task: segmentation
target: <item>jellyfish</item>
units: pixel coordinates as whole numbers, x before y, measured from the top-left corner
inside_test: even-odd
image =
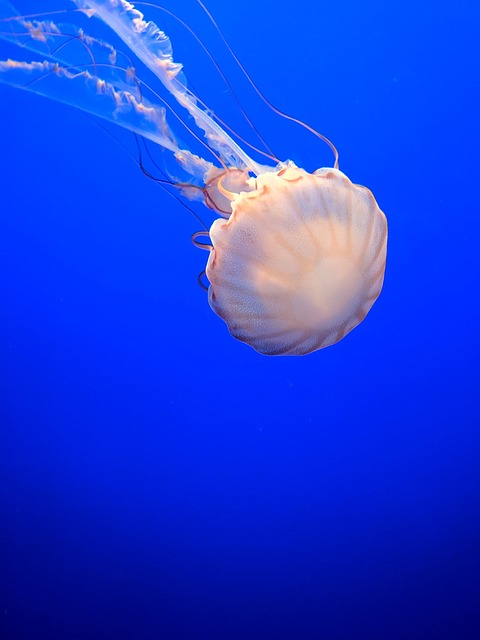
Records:
[[[164,31],[126,0],[73,0],[74,12],[105,23],[123,42],[127,53],[73,25],[53,21],[58,15],[39,14],[23,17],[9,4],[0,0],[0,38],[44,58],[30,61],[8,59],[0,63],[0,81],[72,105],[127,129],[167,150],[187,179],[173,181],[185,198],[199,199],[218,215],[209,229],[193,235],[195,244],[209,251],[206,272],[209,306],[226,324],[232,336],[265,355],[304,355],[337,343],[363,320],[382,291],[386,261],[387,221],[370,190],[354,183],[338,169],[338,152],[328,140],[294,118],[274,109],[278,113],[308,128],[332,147],[335,155],[334,165],[309,172],[290,160],[280,161],[264,152],[270,163],[257,161],[188,86],[182,65],[174,60],[171,41]],[[169,121],[174,120],[207,151],[197,154],[176,135]],[[134,59],[141,61],[163,88],[155,88],[137,75]],[[88,61],[79,62],[78,49],[82,49]],[[197,0],[210,18],[207,8]]]

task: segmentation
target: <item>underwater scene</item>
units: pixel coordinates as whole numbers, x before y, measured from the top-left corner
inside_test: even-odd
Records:
[[[478,101],[480,5],[475,2],[355,2],[168,0],[163,4],[117,0],[0,0],[0,443],[0,639],[5,640],[427,640],[477,640],[480,636],[480,209],[477,189]]]

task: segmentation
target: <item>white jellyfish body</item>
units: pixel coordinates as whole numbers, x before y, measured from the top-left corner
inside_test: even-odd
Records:
[[[354,184],[337,169],[323,169],[312,174],[291,165],[277,173],[262,174],[255,179],[256,190],[233,195],[232,214],[229,219],[215,221],[209,231],[213,246],[206,270],[210,284],[209,299],[212,309],[226,321],[232,335],[268,355],[297,355],[309,353],[337,342],[363,320],[381,291],[385,267],[387,229],[386,220],[370,191]]]
[[[234,141],[188,89],[180,65],[173,60],[170,40],[154,23],[145,21],[144,16],[126,0],[73,0],[79,11],[100,18],[116,32],[129,48],[154,74],[201,131],[216,160],[212,162],[200,157],[181,145],[167,123],[167,106],[159,102],[162,98],[136,77],[133,67],[118,63],[118,53],[110,44],[87,35],[82,29],[17,15],[11,5],[0,0],[0,21],[3,25],[0,38],[46,56],[47,60],[33,62],[8,60],[0,62],[0,81],[67,103],[116,123],[147,138],[169,150],[191,179],[191,186],[180,185],[186,195],[201,195],[205,203],[224,217],[214,222],[210,230],[211,250],[206,269],[209,284],[209,305],[226,323],[232,335],[262,353],[272,355],[297,355],[309,353],[337,342],[363,320],[381,291],[385,271],[387,230],[386,219],[369,190],[353,183],[336,168],[320,169],[311,174],[288,161],[270,167],[256,162]],[[73,40],[81,41],[94,64],[80,64],[69,57],[69,43]],[[185,127],[192,132],[187,119]]]

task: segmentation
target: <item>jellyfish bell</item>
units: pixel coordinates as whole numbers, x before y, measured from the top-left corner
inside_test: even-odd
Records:
[[[205,271],[210,282],[209,305],[227,324],[232,335],[262,353],[270,355],[299,355],[308,353],[336,343],[363,320],[381,291],[385,267],[387,226],[385,218],[370,191],[353,183],[337,169],[321,169],[311,174],[289,162],[281,170],[260,175],[250,181],[256,185],[253,190],[232,194],[231,215],[228,220],[216,219],[210,230],[212,248]]]
[[[226,323],[231,334],[265,355],[305,355],[338,342],[363,320],[381,292],[386,262],[387,222],[369,189],[354,184],[338,168],[338,154],[330,142],[299,121],[271,107],[276,113],[305,127],[330,144],[335,153],[335,166],[310,173],[288,161],[267,165],[254,161],[230,135],[203,103],[188,89],[179,64],[174,62],[169,37],[126,0],[72,0],[75,6],[89,17],[96,16],[109,26],[157,78],[188,116],[182,118],[156,91],[136,77],[131,64],[119,65],[116,48],[71,25],[61,28],[51,21],[14,14],[12,6],[0,0],[0,17],[10,10],[11,16],[0,21],[15,27],[0,31],[0,38],[46,56],[48,60],[28,62],[9,60],[0,63],[0,81],[65,102],[131,130],[169,150],[190,180],[175,185],[188,199],[199,199],[219,216],[208,231],[209,243],[194,242],[210,251],[206,267],[210,306]],[[168,110],[198,142],[200,135],[193,130],[191,122],[203,137],[202,145],[213,155],[214,163],[184,147],[167,122]],[[70,60],[68,47],[73,40],[86,48],[88,64]]]

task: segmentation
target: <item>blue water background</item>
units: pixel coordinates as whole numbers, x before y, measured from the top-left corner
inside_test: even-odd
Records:
[[[325,640],[480,639],[480,569],[479,248],[478,103],[480,5],[476,2],[314,2],[310,1],[207,2],[232,46],[272,102],[327,134],[339,148],[341,168],[352,180],[370,187],[389,220],[389,248],[384,290],[367,319],[338,345],[303,358],[267,358],[231,338],[223,322],[212,313],[196,280],[207,256],[189,243],[198,225],[179,204],[143,176],[117,142],[80,111],[1,85],[0,260],[0,572],[2,640],[184,640]],[[278,154],[312,170],[333,162],[327,148],[292,126],[283,126],[245,89],[246,106]],[[215,73],[179,32],[174,43],[195,87],[221,101]],[[243,83],[215,34],[191,0],[168,4],[199,32],[235,82]],[[24,12],[60,7],[61,2],[22,2]],[[118,134],[134,150],[131,135]]]

